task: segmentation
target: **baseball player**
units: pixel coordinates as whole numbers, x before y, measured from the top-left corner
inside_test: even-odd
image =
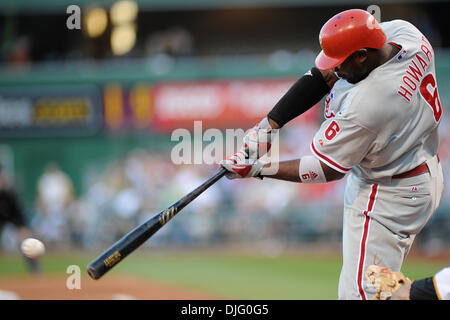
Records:
[[[406,284],[394,292],[392,296],[387,299],[390,300],[450,300],[450,266],[442,269],[433,276],[414,281],[412,283]]]
[[[4,174],[2,166],[0,164],[0,234],[5,224],[12,223],[16,228],[21,243],[25,239],[30,237],[32,233],[28,227],[26,221],[20,202],[15,192],[10,188],[6,186]],[[32,273],[40,273],[40,264],[38,260],[29,258],[23,255],[28,270]]]
[[[437,209],[443,190],[443,173],[437,154],[439,143],[438,128],[442,114],[442,108],[438,93],[433,48],[424,35],[411,23],[401,20],[379,23],[365,10],[353,9],[339,13],[326,22],[320,31],[319,38],[322,50],[315,60],[315,66],[297,81],[262,121],[250,130],[244,139],[241,150],[222,161],[221,165],[229,171],[227,178],[265,177],[305,183],[325,183],[342,178],[348,173],[344,201],[343,238],[343,263],[339,281],[338,299],[372,299],[375,293],[363,277],[365,268],[377,259],[394,271],[400,270],[416,236]],[[278,169],[275,173],[267,169],[273,164],[257,160],[270,148],[271,134],[321,100],[326,94],[325,119],[310,145],[312,153],[299,159],[277,163]]]

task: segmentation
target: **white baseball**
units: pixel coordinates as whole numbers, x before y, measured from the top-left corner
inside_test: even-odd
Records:
[[[32,238],[27,238],[22,242],[21,247],[22,252],[29,258],[34,259],[41,257],[45,252],[45,247],[43,243],[40,240]]]

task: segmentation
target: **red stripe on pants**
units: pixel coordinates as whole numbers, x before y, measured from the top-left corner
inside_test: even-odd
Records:
[[[366,252],[366,248],[368,235],[369,225],[371,219],[368,213],[372,212],[375,202],[378,189],[378,185],[374,184],[372,187],[366,211],[364,211],[365,219],[362,238],[360,248],[360,258],[358,268],[357,283],[359,292],[363,301],[367,299],[364,291],[362,283],[363,277],[364,264]]]

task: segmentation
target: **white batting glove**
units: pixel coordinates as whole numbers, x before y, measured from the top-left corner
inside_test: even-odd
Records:
[[[258,177],[265,164],[257,159],[247,159],[245,152],[241,151],[238,151],[220,162],[220,165],[229,171],[226,175],[229,179],[243,178],[254,177]]]
[[[243,143],[241,151],[245,152],[248,156],[249,159],[258,159],[268,152],[271,147],[271,138],[272,128],[269,122],[267,116],[254,126],[254,127],[250,129],[243,139]]]

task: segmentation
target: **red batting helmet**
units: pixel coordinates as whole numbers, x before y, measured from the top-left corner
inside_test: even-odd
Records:
[[[369,48],[380,49],[386,43],[386,37],[377,21],[369,12],[359,9],[351,9],[340,13],[334,16],[325,23],[321,29],[319,39],[322,49],[320,53],[316,58],[315,63],[318,68],[324,70],[331,69],[339,65],[354,52],[363,48]]]

